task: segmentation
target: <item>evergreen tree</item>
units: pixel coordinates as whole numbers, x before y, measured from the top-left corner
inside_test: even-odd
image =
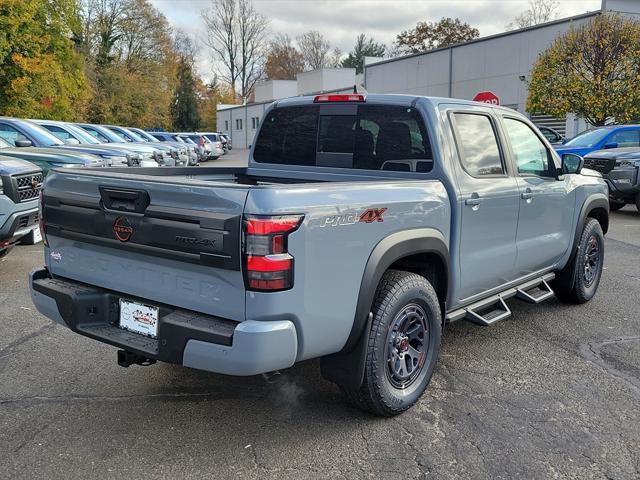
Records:
[[[199,106],[199,101],[197,93],[197,86],[196,79],[193,72],[193,67],[186,59],[182,59],[179,63],[177,85],[172,105],[172,122],[175,129],[183,131],[195,131],[200,123]]]
[[[362,73],[365,57],[380,57],[384,56],[385,50],[385,45],[375,42],[373,38],[366,39],[365,34],[361,34],[357,37],[355,47],[342,62],[341,66],[344,68],[355,68],[357,74]]]

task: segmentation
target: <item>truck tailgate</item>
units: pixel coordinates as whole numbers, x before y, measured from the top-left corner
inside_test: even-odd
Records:
[[[121,178],[57,171],[50,174],[46,181],[44,197],[44,223],[49,247],[45,249],[46,264],[52,274],[134,296],[238,321],[245,320],[245,289],[241,266],[241,235],[242,214],[249,187],[232,183],[191,181],[178,177],[174,179]]]

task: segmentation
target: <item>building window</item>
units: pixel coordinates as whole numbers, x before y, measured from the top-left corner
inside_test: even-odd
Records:
[[[228,131],[229,129],[229,124],[228,120],[225,120],[225,124],[224,122],[225,128],[224,126],[225,131]]]
[[[236,119],[236,130],[242,130],[242,119]]]
[[[259,124],[259,117],[253,117],[251,118],[252,124],[252,129],[254,130],[258,128]]]

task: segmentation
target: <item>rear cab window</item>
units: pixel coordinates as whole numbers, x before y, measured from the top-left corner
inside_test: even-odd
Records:
[[[354,104],[310,105],[275,108],[268,113],[264,120],[256,141],[253,157],[256,162],[262,163],[359,169],[416,172],[427,173],[433,169],[433,156],[425,126],[419,113],[415,108],[405,106]]]

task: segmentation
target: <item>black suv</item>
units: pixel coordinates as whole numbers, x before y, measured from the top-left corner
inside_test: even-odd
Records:
[[[609,149],[592,152],[585,156],[584,166],[597,171],[602,174],[609,187],[610,210],[619,210],[627,204],[635,204],[640,212],[640,148],[636,147]]]

